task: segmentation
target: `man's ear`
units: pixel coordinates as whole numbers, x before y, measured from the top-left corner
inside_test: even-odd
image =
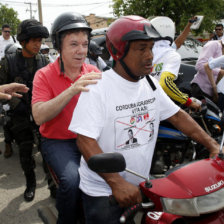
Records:
[[[22,47],[26,46],[25,45],[25,40],[19,42]]]

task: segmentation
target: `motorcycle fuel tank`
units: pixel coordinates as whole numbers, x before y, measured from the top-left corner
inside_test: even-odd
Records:
[[[205,160],[195,161],[190,163],[186,165],[181,165],[172,169],[167,172],[165,177],[157,179],[152,179],[152,188],[146,190],[152,193],[161,197],[176,198],[190,198],[199,196],[207,194],[217,190],[224,187],[224,160],[218,159],[203,159]],[[144,186],[144,182],[140,185]]]

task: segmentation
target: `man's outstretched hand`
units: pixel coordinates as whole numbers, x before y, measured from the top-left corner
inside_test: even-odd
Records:
[[[17,92],[24,93],[28,92],[29,88],[26,85],[17,83],[9,83],[11,84],[0,85],[0,99],[3,100],[9,100],[13,97],[12,96],[18,97],[22,97],[22,95]]]

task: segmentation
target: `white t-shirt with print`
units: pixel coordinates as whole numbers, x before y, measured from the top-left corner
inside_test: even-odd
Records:
[[[145,78],[137,82],[132,82],[128,81],[110,69],[102,74],[102,79],[95,85],[88,85],[89,92],[82,92],[77,105],[74,111],[69,130],[94,139],[97,141],[103,152],[118,152],[123,154],[125,158],[127,167],[128,168],[144,176],[148,177],[151,165],[151,162],[158,133],[159,122],[170,117],[179,111],[179,107],[172,102],[162,89],[157,81],[153,79],[157,89],[154,92]],[[108,184],[97,174],[89,169],[85,161],[82,156],[79,170],[80,176],[80,187],[82,191],[91,196],[107,196],[111,194],[111,190]],[[129,182],[136,185],[143,181],[143,180],[133,175],[122,171],[121,176]],[[132,130],[135,140],[129,143],[129,130]]]
[[[181,56],[173,49],[167,52],[166,52],[159,57],[156,58],[156,60],[153,60],[153,69],[151,74],[150,75],[154,77],[159,81],[161,77],[162,72],[166,71],[171,73],[175,75],[177,77],[174,79],[177,79],[180,67],[181,61]]]

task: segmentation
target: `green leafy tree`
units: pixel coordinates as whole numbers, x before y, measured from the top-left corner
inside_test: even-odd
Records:
[[[1,28],[3,24],[9,24],[11,28],[13,36],[14,35],[15,35],[17,31],[17,27],[20,22],[21,22],[18,18],[18,13],[12,8],[8,8],[7,6],[0,3],[0,28]]]
[[[174,21],[176,25],[176,29],[178,33],[182,30],[186,24],[188,19],[192,16],[197,15],[204,15],[204,19],[197,33],[200,33],[204,31],[212,31],[214,28],[214,24],[218,22],[220,19],[224,18],[224,1],[222,0],[162,0],[113,0],[113,11],[116,16],[129,15],[138,15],[147,18],[150,16],[168,16]]]

